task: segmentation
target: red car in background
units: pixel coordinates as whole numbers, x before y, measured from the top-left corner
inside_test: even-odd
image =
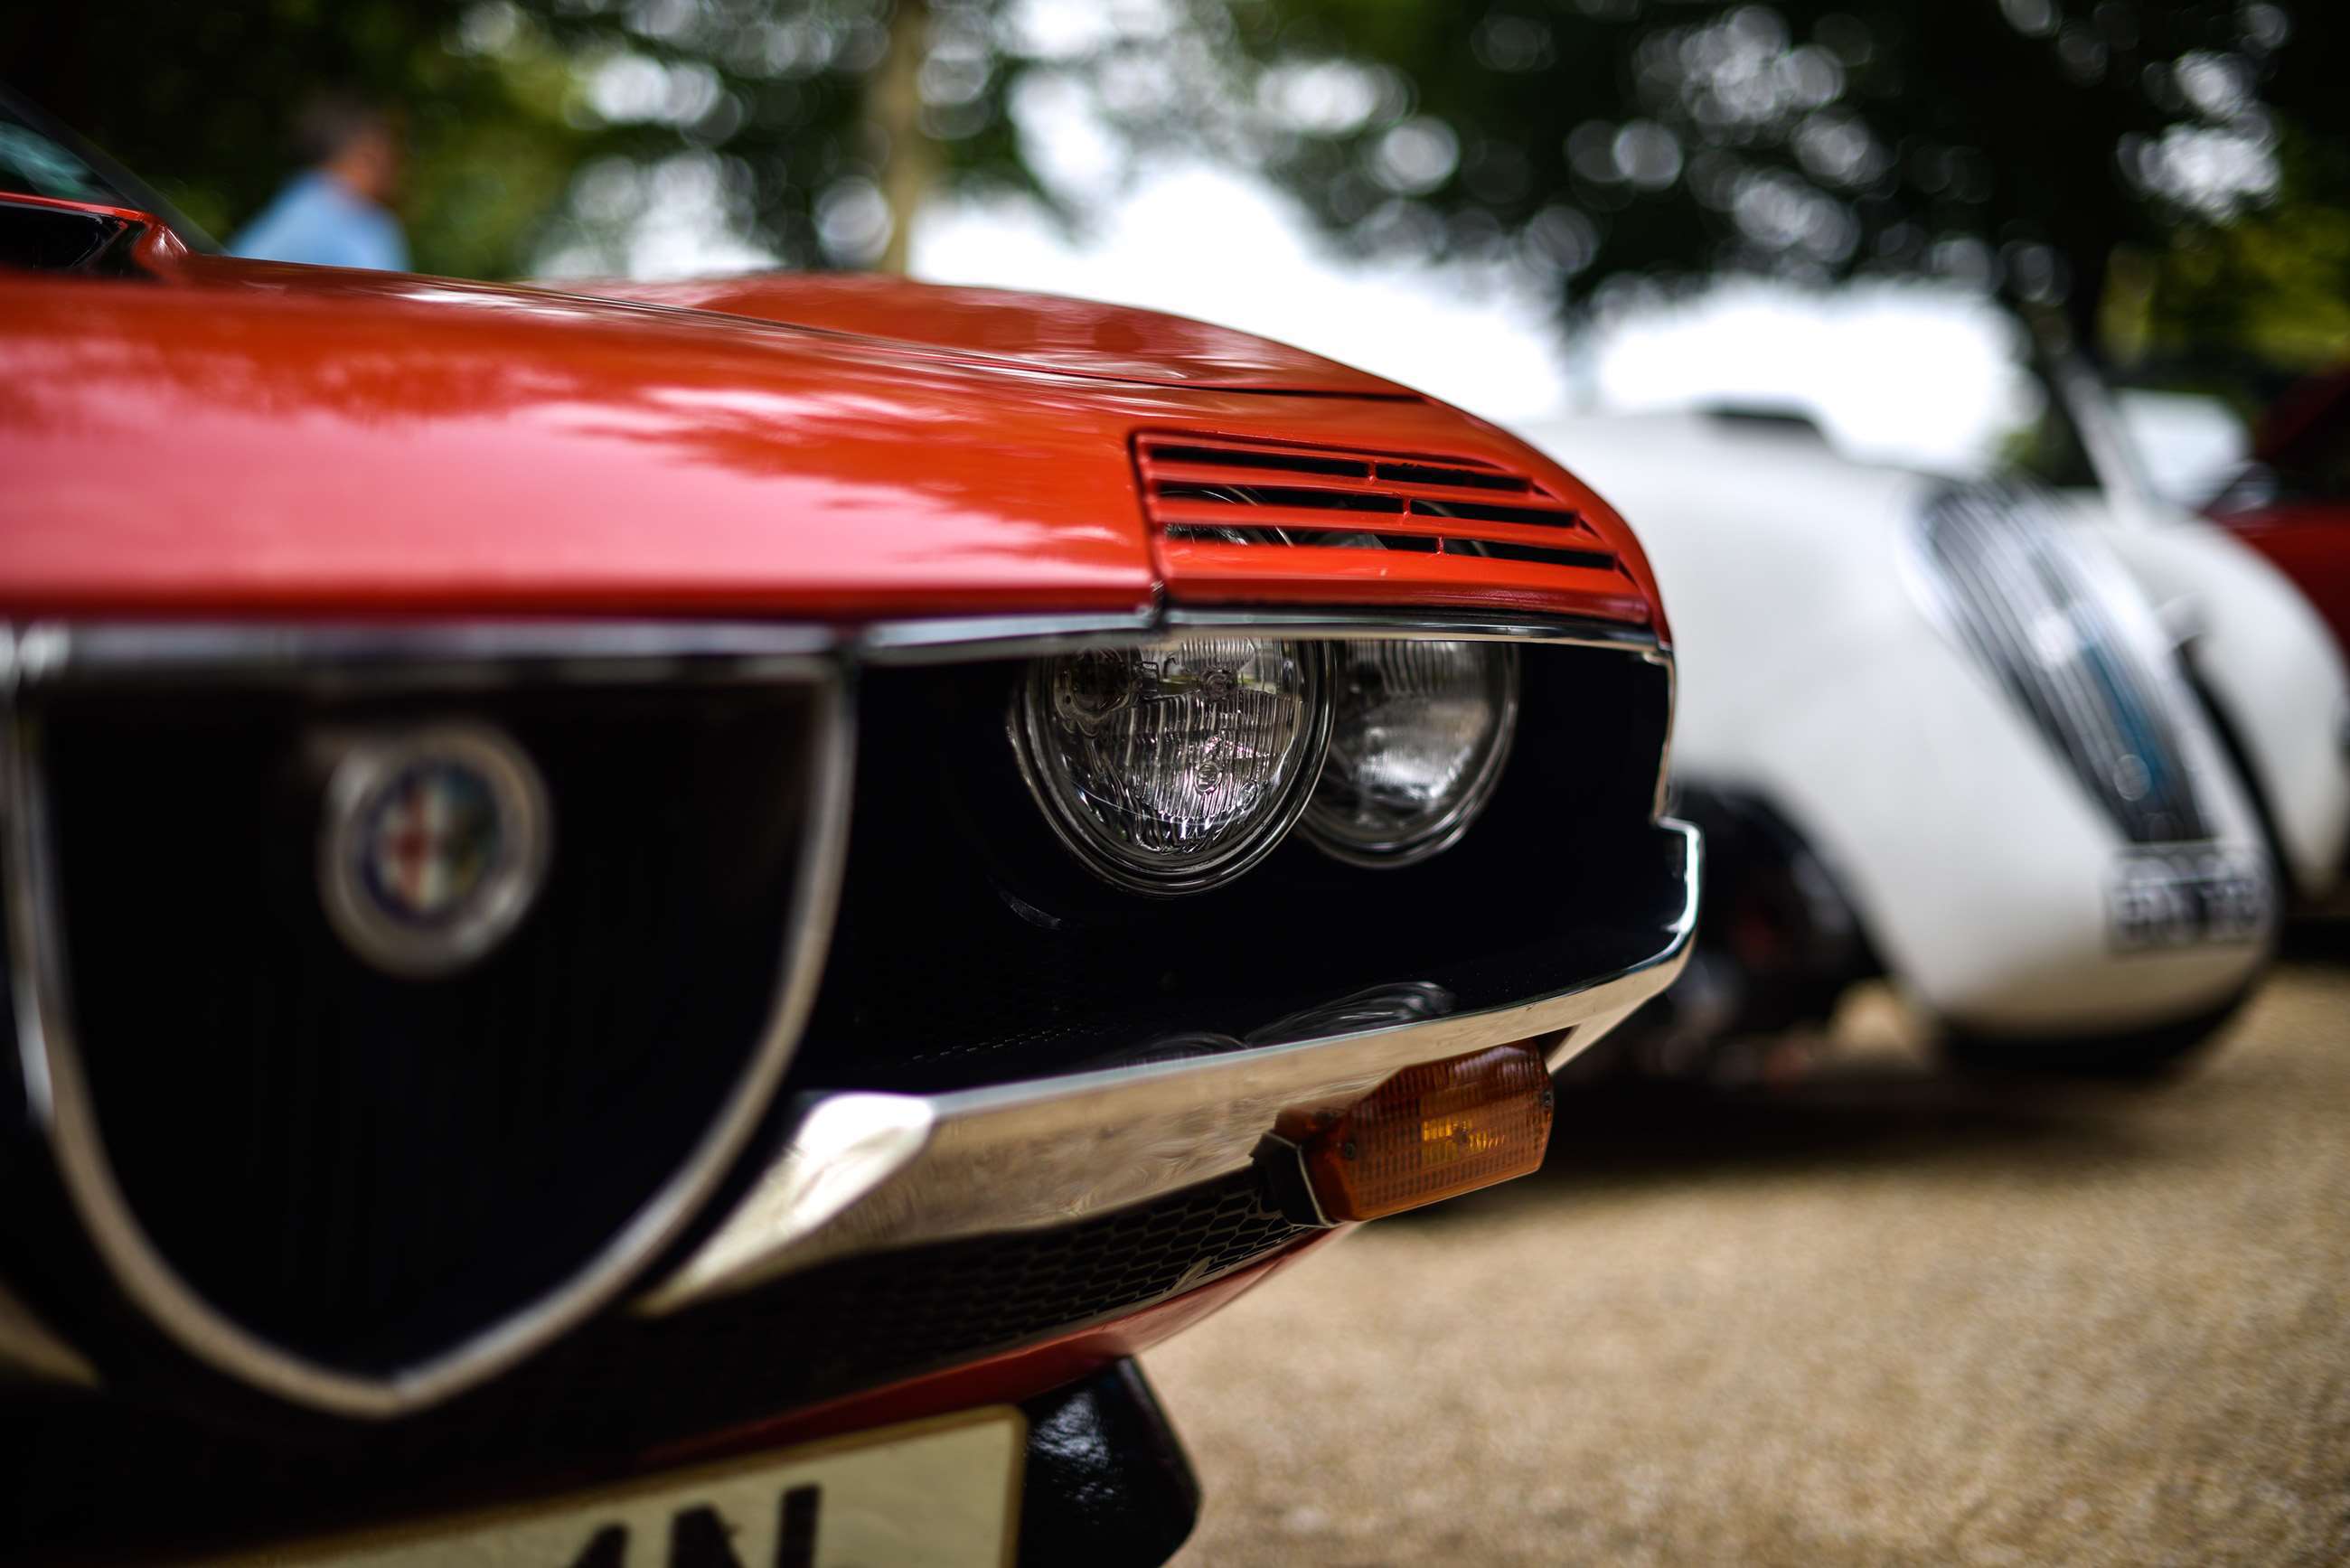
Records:
[[[1190,1530],[1197,1492],[1131,1358],[1351,1224],[1531,1169],[1548,1135],[1552,1069],[1669,982],[1685,957],[1695,892],[1695,836],[1658,814],[1673,668],[1652,575],[1623,521],[1570,475],[1507,435],[1385,380],[1241,334],[1122,308],[878,280],[766,278],[559,292],[234,261],[195,249],[149,197],[35,115],[16,115],[0,212],[0,616],[9,1064],[0,1075],[0,1417],[18,1441],[0,1490],[0,1555],[178,1560],[220,1549],[343,1563],[1160,1562]]]
[[[2350,658],[2350,369],[2300,382],[2272,407],[2255,436],[2252,459],[2207,505],[2210,514],[2268,557],[2299,587],[2326,619],[2346,656]]]

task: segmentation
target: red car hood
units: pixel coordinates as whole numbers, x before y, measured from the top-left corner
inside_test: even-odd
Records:
[[[1092,301],[983,288],[930,286],[879,275],[768,274],[683,283],[602,281],[569,286],[597,296],[701,310],[953,350],[989,362],[1126,381],[1214,389],[1394,397],[1417,396],[1395,383],[1285,345],[1189,318]]]
[[[815,617],[1139,610],[1169,589],[1140,503],[1131,441],[1146,429],[1419,452],[1536,470],[1617,545],[1621,565],[1584,589],[1518,593],[1468,576],[1431,590],[1358,550],[1345,583],[1172,585],[1173,597],[1477,604],[1652,620],[1653,584],[1627,533],[1598,500],[1503,433],[1367,375],[1235,332],[1116,307],[875,280],[767,278],[663,286],[608,286],[620,298],[181,255],[148,282],[19,275],[0,284],[0,614],[696,613]]]

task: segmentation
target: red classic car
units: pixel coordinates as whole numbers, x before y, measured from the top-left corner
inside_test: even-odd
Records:
[[[1529,1170],[1547,1140],[1554,1068],[1670,981],[1691,929],[1695,836],[1658,812],[1673,671],[1653,578],[1625,524],[1571,475],[1492,427],[1343,365],[1201,324],[1066,300],[821,276],[556,291],[237,261],[209,254],[70,141],[26,119],[52,147],[0,202],[0,610],[8,1008],[20,1048],[0,1077],[0,1405],[16,1445],[0,1493],[0,1554],[121,1560],[261,1550],[274,1561],[538,1563],[1159,1562],[1191,1528],[1197,1491],[1131,1358],[1355,1223]]]
[[[2251,462],[2229,481],[2208,508],[2212,516],[2267,556],[2300,587],[2328,622],[2346,658],[2350,658],[2350,369],[2300,382],[2271,410],[2256,437]]]

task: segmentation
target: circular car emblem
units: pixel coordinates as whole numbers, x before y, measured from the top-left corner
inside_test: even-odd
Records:
[[[352,746],[337,764],[328,786],[319,851],[323,906],[336,931],[354,952],[377,968],[409,978],[444,975],[484,957],[510,933],[528,910],[543,880],[551,843],[546,787],[526,754],[505,735],[484,725],[435,726],[369,739]]]

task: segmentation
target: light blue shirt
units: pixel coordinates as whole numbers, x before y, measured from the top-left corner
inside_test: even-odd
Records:
[[[296,177],[228,245],[232,254],[248,258],[393,271],[408,270],[408,252],[403,234],[391,213],[366,200],[325,172],[314,170]]]

